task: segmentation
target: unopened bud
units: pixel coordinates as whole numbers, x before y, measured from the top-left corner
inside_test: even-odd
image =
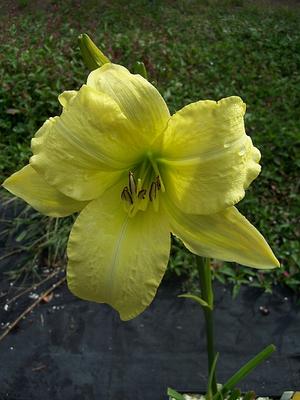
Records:
[[[94,70],[100,67],[106,63],[110,63],[110,61],[101,51],[90,38],[86,33],[79,35],[78,39],[82,57],[85,64],[90,71]]]
[[[138,74],[145,78],[146,79],[148,79],[147,72],[146,68],[143,62],[139,61],[137,61],[134,65],[133,67],[134,73]]]

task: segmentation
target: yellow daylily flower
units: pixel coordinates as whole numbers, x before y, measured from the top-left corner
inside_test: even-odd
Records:
[[[233,206],[244,197],[245,190],[260,172],[260,154],[244,130],[245,103],[238,97],[230,97],[217,101],[199,101],[189,105],[171,116],[161,95],[149,82],[140,76],[131,74],[125,67],[108,63],[90,73],[86,84],[77,91],[67,91],[58,97],[63,109],[61,116],[48,119],[32,140],[33,155],[29,164],[6,180],[3,186],[44,214],[59,217],[80,212],[71,232],[68,245],[68,260],[67,277],[70,290],[83,299],[108,303],[118,311],[123,320],[131,319],[143,311],[153,299],[168,262],[170,246],[170,232],[179,237],[190,250],[198,255],[236,262],[255,268],[273,268],[280,265],[264,238]]]

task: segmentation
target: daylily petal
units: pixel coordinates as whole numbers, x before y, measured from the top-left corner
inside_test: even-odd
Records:
[[[30,163],[35,170],[43,176],[46,181],[68,196],[81,201],[88,200],[98,197],[109,187],[117,181],[122,174],[140,155],[137,145],[138,138],[135,138],[132,134],[131,124],[124,115],[115,101],[108,96],[84,85],[77,94],[71,93],[60,95],[60,100],[65,106],[60,117],[50,118],[37,133],[32,142],[33,157],[30,159]]]
[[[70,91],[65,91],[57,97],[60,103],[63,107],[65,107],[69,104],[70,100],[72,100],[78,93],[78,91],[72,90],[68,90]]]
[[[86,206],[87,202],[80,202],[66,196],[51,186],[29,165],[27,165],[19,171],[15,173],[5,180],[2,186],[16,196],[21,198],[31,205],[35,209],[44,214],[53,217],[62,217],[67,216],[81,210]]]
[[[151,303],[166,268],[169,256],[170,241],[169,226],[164,213],[148,210],[144,212],[139,212],[132,218],[125,212],[120,197],[121,187],[108,190],[101,198],[92,201],[82,212],[76,221],[71,232],[68,247],[68,254],[69,262],[67,271],[68,285],[71,291],[79,297],[91,301],[108,303],[119,312],[122,320],[132,319],[141,312]]]
[[[156,88],[145,79],[139,75],[131,74],[125,67],[111,63],[107,63],[100,68],[91,72],[87,81],[87,85],[91,86],[96,89],[109,95],[116,101],[125,115],[133,124],[137,129],[139,133],[147,143],[151,143],[155,136],[163,131],[170,116],[166,103]]]
[[[215,213],[240,201],[245,196],[245,190],[260,172],[260,153],[253,145],[250,137],[245,134],[243,117],[245,110],[245,105],[239,97],[229,97],[218,102],[210,101],[202,101],[188,105],[172,117],[164,134],[163,158],[161,160],[164,182],[168,193],[177,206],[187,213],[204,214]]]
[[[200,215],[184,214],[177,208],[169,203],[170,223],[172,232],[181,239],[187,248],[192,252],[201,256],[214,258],[226,261],[236,262],[253,268],[266,269],[274,268],[280,266],[278,261],[264,238],[254,226],[234,207],[228,208],[221,212],[211,215]]]

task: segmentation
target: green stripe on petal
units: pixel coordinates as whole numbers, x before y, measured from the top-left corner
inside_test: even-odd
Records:
[[[15,173],[5,180],[2,186],[16,196],[20,197],[38,211],[46,215],[53,217],[65,217],[83,209],[87,203],[85,202],[80,202],[66,196],[48,184],[46,182],[29,164],[19,171]]]
[[[251,267],[261,269],[271,269],[280,266],[279,263],[265,239],[259,232],[235,207],[231,207],[221,212],[211,215],[199,215],[185,214],[169,202],[168,205],[168,211],[170,215],[170,223],[172,232],[182,240],[187,248],[192,252],[201,256],[215,258],[221,260],[235,262]]]
[[[164,135],[163,155],[159,162],[164,166],[163,177],[167,192],[174,202],[185,213],[207,214],[215,213],[240,201],[245,196],[245,190],[260,172],[260,153],[253,145],[250,137],[245,134],[243,117],[245,110],[245,105],[239,97],[229,97],[218,102],[208,101],[201,101],[185,107],[171,118]]]
[[[91,72],[87,81],[88,85],[112,97],[118,104],[123,112],[136,128],[139,133],[140,139],[145,141],[145,144],[150,144],[156,135],[161,133],[165,128],[170,116],[166,103],[156,88],[145,79],[139,75],[130,73],[125,67],[114,64],[105,64],[100,68]]]
[[[71,291],[77,296],[87,300],[109,304],[118,311],[122,320],[129,320],[141,313],[151,302],[164,273],[169,258],[170,240],[169,228],[166,218],[162,213],[149,210],[145,212],[139,211],[132,219],[125,211],[120,196],[122,189],[119,185],[104,194],[100,199],[94,200],[86,207],[75,222],[70,237],[68,247],[68,255],[69,261],[67,271],[68,285]]]

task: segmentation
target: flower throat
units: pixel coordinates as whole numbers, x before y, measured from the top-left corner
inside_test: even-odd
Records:
[[[164,192],[165,190],[157,164],[153,159],[150,151],[147,155],[147,159],[139,166],[128,173],[128,185],[124,187],[121,193],[121,199],[123,200],[126,212],[128,212],[129,216],[134,216],[139,211],[145,211],[149,204],[153,204],[154,210],[158,212],[159,206],[159,201],[158,194],[160,190]]]

